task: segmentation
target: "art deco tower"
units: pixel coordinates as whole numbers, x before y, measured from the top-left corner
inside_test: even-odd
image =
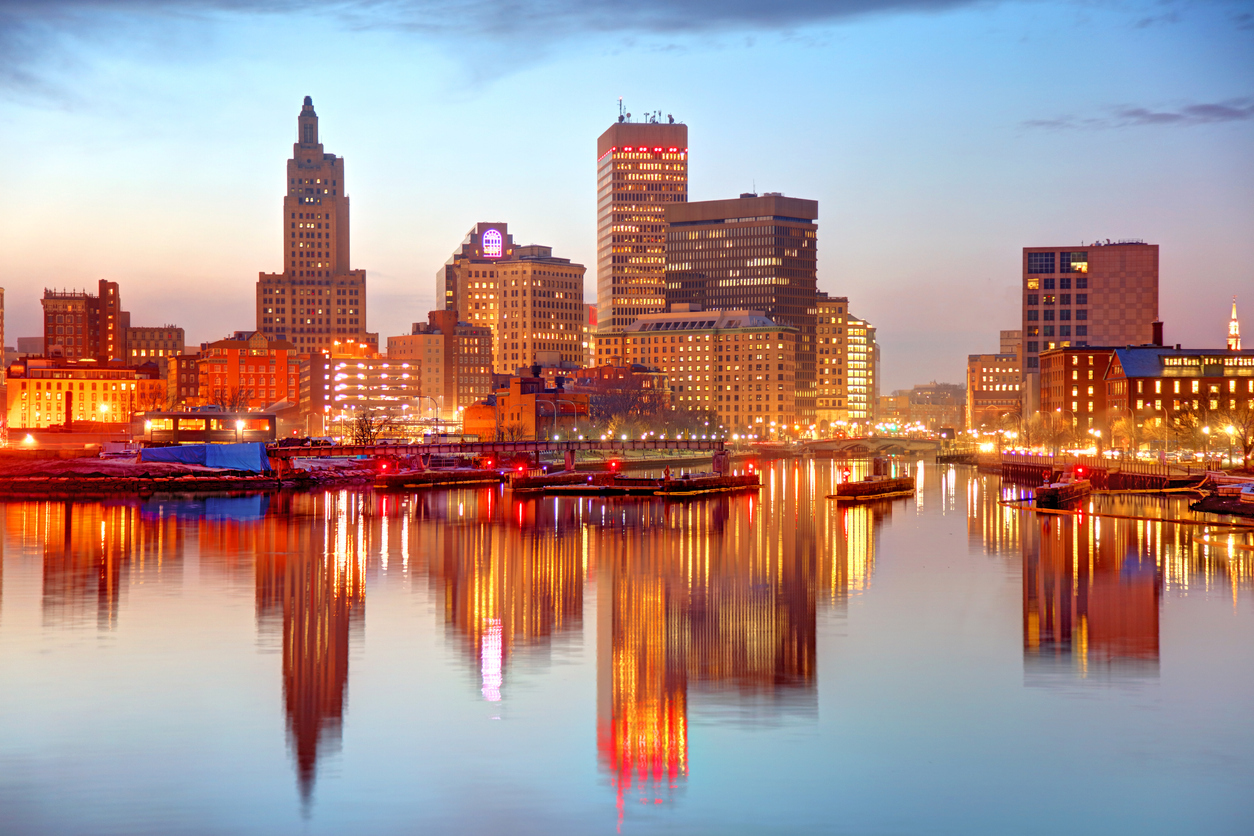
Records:
[[[597,190],[597,322],[600,331],[621,331],[642,315],[666,310],[664,269],[666,233],[665,208],[668,204],[687,201],[688,166],[687,125],[654,121],[638,123],[627,121],[628,113],[598,137]]]
[[[283,273],[259,275],[256,303],[256,329],[272,340],[289,340],[302,352],[329,350],[338,342],[365,342],[377,347],[377,335],[366,334],[366,302],[365,271],[350,269],[349,199],[345,193],[344,160],[324,151],[319,139],[318,119],[311,97],[306,96],[298,120],[298,137],[287,165],[288,186],[284,200],[283,223]]]

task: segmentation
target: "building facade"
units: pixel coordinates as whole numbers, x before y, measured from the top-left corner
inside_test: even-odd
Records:
[[[846,383],[848,357],[847,329],[848,297],[830,296],[824,292],[818,292],[816,302],[816,428],[819,435],[824,436],[847,425],[849,417]]]
[[[125,352],[128,365],[136,366],[149,361],[155,362],[161,370],[162,377],[167,377],[171,358],[181,355],[185,352],[185,340],[184,329],[173,325],[166,325],[159,327],[127,327],[125,333]]]
[[[314,354],[303,359],[301,366],[302,413],[306,415],[306,430],[312,435],[331,433],[341,437],[350,433],[351,421],[360,414],[384,415],[405,426],[420,421],[422,417],[421,390],[417,364],[374,355],[366,356]]]
[[[260,332],[237,332],[233,337],[208,344],[197,359],[198,387],[198,405],[212,405],[234,411],[282,409],[297,407],[301,401],[299,388],[301,359],[297,347],[285,340],[272,340]]]
[[[485,324],[495,329],[498,317],[497,313],[498,289],[496,264],[513,259],[515,245],[506,223],[496,222],[479,222],[469,231],[459,247],[436,273],[435,282],[437,303],[447,310],[456,311],[462,320],[475,324]]]
[[[631,122],[623,116],[597,139],[597,326],[604,331],[621,331],[642,315],[665,310],[666,206],[688,201],[688,133],[686,124],[650,122]]]
[[[877,354],[875,328],[863,319],[846,314],[846,368],[845,372],[848,418],[851,429],[863,431],[875,422],[878,403]]]
[[[498,372],[507,373],[536,364],[547,366],[563,365],[573,369],[582,367],[584,356],[583,336],[584,306],[584,266],[552,255],[551,247],[536,245],[515,247],[515,261],[500,266],[500,312],[497,324],[499,348],[495,365]]]
[[[458,320],[456,310],[430,311],[427,323],[414,323],[411,334],[389,337],[387,341],[387,356],[390,361],[409,363],[416,366],[422,403],[418,410],[421,417],[447,421],[459,421],[466,407],[489,396],[492,390],[492,367],[493,333],[490,327]]]
[[[1070,247],[1027,247],[1022,250],[1022,306],[1023,366],[1025,406],[1035,406],[1040,385],[1039,370],[1041,353],[1056,348],[1150,344],[1154,322],[1158,320],[1159,246],[1140,242],[1122,242]]]
[[[1049,349],[1040,355],[1040,412],[1054,413],[1070,420],[1072,427],[1079,432],[1090,430],[1100,431],[1108,438],[1111,419],[1109,412],[1106,380],[1114,355],[1114,348],[1086,346]]]
[[[817,380],[816,355],[817,301],[817,202],[770,193],[761,196],[746,193],[735,199],[694,202],[669,206],[666,211],[666,297],[668,304],[682,303],[708,310],[745,309],[761,310],[775,322],[797,328],[800,338],[797,349],[797,418],[808,427],[816,422]]]
[[[69,425],[76,422],[127,423],[132,414],[149,410],[157,403],[164,402],[166,383],[159,375],[156,364],[146,364],[140,368],[125,367],[121,365],[41,357],[20,359],[11,364],[6,371],[8,395],[8,426],[10,430],[46,428],[55,425]]]
[[[71,360],[92,359],[102,362],[126,361],[125,333],[129,325],[129,314],[121,309],[119,283],[99,280],[97,295],[85,291],[57,291],[45,289],[42,301],[44,330],[44,350],[46,354],[61,356]]]
[[[513,377],[508,387],[497,390],[492,397],[467,407],[463,424],[464,434],[477,436],[481,440],[500,440],[513,441],[551,439],[589,422],[589,396],[566,391],[562,387],[548,388],[540,377]]]
[[[199,403],[200,387],[198,365],[199,355],[185,353],[174,357],[167,358],[167,369],[166,374],[168,409],[184,409]]]
[[[1187,412],[1197,415],[1203,424],[1209,424],[1212,415],[1254,409],[1254,349],[1220,349],[1202,350],[1155,346],[1134,346],[1112,349],[1113,358],[1106,379],[1106,397],[1111,417],[1133,417],[1139,424],[1150,418],[1169,418]]]
[[[378,346],[378,337],[366,331],[366,272],[350,268],[350,219],[343,158],[325,152],[319,138],[318,116],[308,95],[298,117],[298,137],[287,165],[287,186],[283,204],[283,273],[260,273],[256,289],[256,330],[271,340],[291,342],[300,352],[331,351],[335,341],[352,340]]]
[[[798,422],[796,390],[798,329],[777,323],[760,311],[688,311],[682,310],[643,316],[626,329],[624,335],[627,363],[659,370],[667,377],[674,409],[704,410],[714,415],[729,432],[768,437],[795,437],[803,429]]]
[[[966,404],[965,427],[969,429],[993,426],[1006,416],[1021,413],[1022,353],[1021,331],[1003,330],[1000,334],[999,352],[995,354],[978,354],[968,355],[966,379]]]

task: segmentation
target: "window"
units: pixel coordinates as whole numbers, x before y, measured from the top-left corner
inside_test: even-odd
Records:
[[[1027,346],[1027,350],[1033,353],[1038,352],[1039,348],[1039,341],[1028,341]]]
[[[1078,305],[1087,305],[1087,293],[1078,293],[1075,297],[1075,303]]]
[[[1061,294],[1059,304],[1069,306],[1071,303],[1071,294]]]
[[[1039,303],[1039,294],[1028,294],[1027,299],[1027,304],[1031,306],[1038,305]]]
[[[1071,289],[1071,279],[1068,277],[1063,277],[1058,280],[1059,288],[1062,289]]]
[[[1054,326],[1050,325],[1042,326],[1044,331],[1043,336],[1050,337],[1054,336]]]
[[[1047,278],[1043,280],[1043,288],[1049,290],[1055,289],[1055,280],[1052,278]]]
[[[1031,309],[1027,311],[1027,321],[1038,321],[1039,317],[1039,311],[1035,309]],[[1047,311],[1047,313],[1052,313],[1052,311]]]
[[[1087,337],[1087,325],[1077,325],[1075,329],[1075,335],[1078,337],[1082,336]]]
[[[1088,268],[1087,251],[1075,251],[1073,252],[1064,252],[1060,253],[1059,262],[1059,273],[1087,273]],[[1077,287],[1086,286],[1081,285],[1077,282]]]
[[[1079,321],[1086,321],[1088,311],[1085,309],[1077,309],[1075,312],[1075,319]]]
[[[1045,309],[1043,317],[1044,321],[1053,321],[1055,318],[1055,311],[1052,309]]]
[[[1075,287],[1079,289],[1084,289],[1088,288],[1087,276],[1078,276],[1075,280]]]
[[[1064,321],[1070,321],[1071,317],[1071,309],[1063,309],[1058,312],[1059,314],[1059,320]]]
[[[1063,337],[1067,337],[1071,336],[1071,326],[1067,325],[1059,326],[1059,336]]]
[[[1027,368],[1039,368],[1039,359],[1035,357],[1027,358]]]
[[[1046,274],[1055,272],[1055,252],[1042,252],[1040,253],[1027,253],[1028,274]]]

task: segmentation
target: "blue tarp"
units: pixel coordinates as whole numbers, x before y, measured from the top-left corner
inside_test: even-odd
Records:
[[[210,467],[242,471],[259,472],[269,469],[265,443],[240,443],[238,444],[209,444],[151,448],[146,448],[141,451],[140,461],[194,464]]]

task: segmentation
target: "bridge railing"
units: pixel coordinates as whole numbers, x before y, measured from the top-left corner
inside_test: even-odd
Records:
[[[526,441],[504,441],[413,444],[338,445],[299,447],[269,447],[268,452],[272,458],[336,458],[360,456],[445,456],[488,455],[507,456],[520,453],[599,451],[606,452],[661,451],[722,451],[726,448],[724,440],[673,440],[652,439],[646,440]]]

